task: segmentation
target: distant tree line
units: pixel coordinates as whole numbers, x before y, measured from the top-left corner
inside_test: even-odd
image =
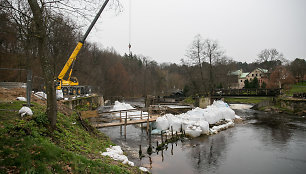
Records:
[[[169,95],[170,92],[177,90],[183,90],[186,95],[193,95],[203,93],[209,94],[213,88],[229,88],[232,83],[238,80],[228,75],[230,72],[241,69],[245,72],[250,72],[256,68],[261,68],[268,69],[271,79],[272,84],[265,84],[264,87],[274,87],[278,86],[280,81],[285,84],[284,74],[292,79],[287,83],[292,83],[293,79],[304,80],[306,66],[305,59],[296,59],[289,64],[284,58],[283,54],[274,49],[266,49],[259,53],[257,61],[252,63],[241,62],[237,62],[225,55],[225,51],[221,47],[217,41],[209,39],[204,39],[198,34],[186,51],[186,58],[182,60],[182,64],[168,63],[159,64],[152,59],[142,55],[130,54],[119,55],[113,48],[102,48],[95,43],[86,42],[79,54],[76,62],[74,66],[73,76],[76,76],[82,85],[90,85],[95,87],[97,92],[101,93],[105,96],[115,96],[136,97],[148,95]],[[32,21],[24,21],[20,22],[14,13],[1,9],[0,14],[0,67],[13,68],[26,68],[30,67],[33,71],[35,77],[43,77],[43,70],[39,65],[41,60],[38,53],[38,44],[33,36],[33,26]],[[82,34],[79,27],[72,19],[53,12],[52,18],[47,25],[47,53],[50,58],[50,63],[54,73],[53,76],[55,78],[61,70]],[[0,81],[13,81],[21,74],[15,73],[2,73]],[[258,81],[254,80],[246,83],[245,87],[248,88],[258,87]],[[278,73],[273,71],[278,70]]]

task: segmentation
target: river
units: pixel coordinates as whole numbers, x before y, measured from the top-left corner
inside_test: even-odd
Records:
[[[306,116],[295,116],[283,114],[272,114],[255,111],[242,106],[235,110],[236,114],[242,117],[245,121],[219,133],[214,135],[198,137],[190,140],[186,139],[173,144],[169,144],[167,149],[149,155],[145,153],[148,146],[148,141],[146,132],[135,126],[127,126],[127,135],[126,140],[119,132],[120,127],[106,128],[100,130],[108,135],[113,142],[121,146],[128,155],[129,160],[133,161],[138,166],[143,166],[148,168],[152,173],[167,174],[173,173],[177,174],[200,173],[224,173],[228,174],[245,173],[251,174],[264,173],[274,174],[287,173],[292,173],[301,174],[306,172]],[[143,158],[139,159],[139,145],[142,145],[142,151],[145,155]],[[156,146],[156,141],[160,140],[158,136],[153,136],[152,139],[153,146]]]

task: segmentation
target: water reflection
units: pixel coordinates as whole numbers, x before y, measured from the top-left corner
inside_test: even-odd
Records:
[[[258,132],[259,130],[262,133],[261,140],[266,146],[271,145],[272,145],[277,148],[285,148],[290,140],[293,134],[293,132],[296,128],[296,126],[292,126],[295,124],[288,124],[294,120],[290,120],[290,116],[282,115],[270,114],[262,113],[261,115],[257,115],[256,118],[257,122],[252,124],[254,125],[258,128]]]
[[[306,170],[306,153],[305,149],[306,145],[306,141],[305,137],[306,129],[305,118],[294,116],[274,114],[268,114],[251,111],[238,111],[237,114],[247,119],[245,123],[236,125],[235,127],[210,136],[203,136],[190,140],[178,141],[177,143],[169,144],[167,149],[154,153],[150,156],[146,154],[143,158],[139,159],[138,151],[138,147],[141,143],[143,150],[148,146],[148,142],[146,133],[142,133],[140,129],[132,126],[128,127],[128,132],[126,141],[122,136],[115,134],[120,131],[115,128],[102,130],[117,144],[123,146],[132,161],[137,165],[146,167],[150,169],[152,173],[248,173],[304,173]],[[157,136],[153,136],[152,141],[156,148],[156,141],[161,139]],[[133,158],[133,150],[137,155]]]

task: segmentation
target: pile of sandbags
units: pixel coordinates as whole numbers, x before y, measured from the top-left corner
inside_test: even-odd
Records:
[[[167,130],[172,127],[173,131],[180,131],[181,127],[184,130],[186,134],[192,137],[196,137],[202,134],[209,134],[211,130],[209,128],[209,124],[214,124],[222,120],[226,120],[231,123],[229,123],[223,127],[216,127],[212,131],[216,132],[220,130],[228,127],[234,124],[231,120],[235,120],[235,113],[227,104],[222,101],[214,101],[214,103],[206,108],[207,109],[196,108],[183,114],[178,115],[168,114],[158,118],[156,121],[156,126],[158,130]]]
[[[148,115],[148,112],[144,112],[137,110],[129,104],[127,103],[116,101],[115,102],[115,103],[111,110],[110,110],[111,112],[116,111],[124,111],[121,113],[121,117],[124,118],[127,116],[127,119],[132,120],[136,120],[141,119],[140,115],[141,117],[141,114],[143,119],[147,119]],[[113,116],[118,117],[120,117],[120,113],[118,112],[114,113],[113,112]],[[130,110],[132,111],[127,111]]]

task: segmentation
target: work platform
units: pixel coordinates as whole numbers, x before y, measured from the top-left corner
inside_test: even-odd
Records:
[[[158,117],[152,117],[154,118],[145,119],[137,120],[133,120],[125,122],[116,122],[108,123],[94,124],[93,127],[100,128],[110,127],[119,126],[129,125],[136,124],[146,123],[151,122],[155,122],[157,118]]]

